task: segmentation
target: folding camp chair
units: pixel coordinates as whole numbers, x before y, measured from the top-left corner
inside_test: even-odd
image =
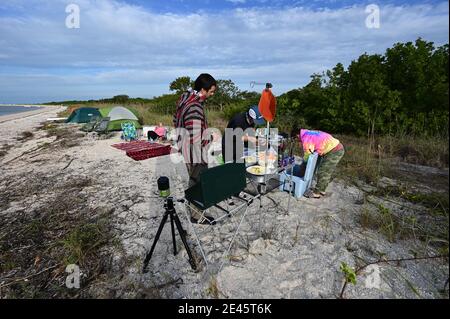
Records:
[[[94,131],[98,133],[99,134],[107,134],[108,132],[108,128],[110,120],[109,116],[104,118],[102,118],[100,122],[95,126]]]
[[[102,118],[94,115],[94,116],[91,117],[89,122],[85,124],[81,127],[81,130],[85,132],[90,132],[94,131],[95,127],[99,124]]]
[[[125,141],[129,141],[136,140],[137,138],[137,133],[136,128],[134,124],[129,122],[124,122],[126,123],[121,123],[122,133],[123,131],[122,136]]]
[[[209,209],[209,214],[213,215],[215,219],[212,227],[220,227],[222,221],[232,217],[245,209],[241,217],[234,233],[230,234],[231,238],[229,245],[222,255],[222,262],[220,266],[219,271],[221,270],[231,249],[233,244],[251,204],[258,196],[246,198],[237,197],[242,204],[234,206],[231,210],[218,205],[222,202],[226,202],[227,199],[233,196],[236,197],[240,192],[244,190],[247,184],[246,177],[246,169],[244,163],[228,163],[203,171],[200,175],[199,182],[185,191],[186,205],[192,210],[194,210],[203,217]],[[185,216],[190,224],[200,251],[207,267],[209,266],[208,259],[202,246],[198,232],[191,221],[190,216]],[[198,226],[203,228],[208,226]],[[214,212],[210,210],[214,208]]]

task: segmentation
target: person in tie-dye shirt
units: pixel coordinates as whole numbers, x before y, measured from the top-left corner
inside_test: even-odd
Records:
[[[299,139],[304,155],[304,161],[306,162],[308,158],[313,152],[317,152],[319,156],[317,171],[317,182],[312,195],[315,198],[319,198],[326,195],[326,189],[332,178],[332,176],[335,171],[338,164],[344,155],[345,151],[341,142],[328,133],[320,131],[301,129],[300,132],[296,128],[295,134]]]

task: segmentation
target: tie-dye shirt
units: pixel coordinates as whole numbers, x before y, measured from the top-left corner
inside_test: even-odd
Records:
[[[321,157],[326,154],[335,148],[340,144],[340,141],[335,138],[331,135],[325,132],[302,129],[299,136],[300,137],[304,152],[304,160],[307,161],[309,155],[316,151]]]

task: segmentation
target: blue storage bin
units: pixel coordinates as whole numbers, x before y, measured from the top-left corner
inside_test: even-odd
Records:
[[[300,165],[296,165],[293,167],[292,186],[290,185],[289,180],[290,175],[291,171],[285,171],[279,175],[280,180],[281,184],[279,189],[282,191],[287,191],[293,193],[294,197],[298,198],[302,197],[305,193],[311,186],[314,175],[315,168],[317,163],[318,156],[317,152],[309,156],[304,176],[300,177],[296,176],[300,170]]]

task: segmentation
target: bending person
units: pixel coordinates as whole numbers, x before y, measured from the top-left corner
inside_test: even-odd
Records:
[[[246,112],[236,114],[228,123],[225,133],[222,137],[222,153],[224,162],[235,162],[243,156],[244,148],[248,148],[248,144],[249,142],[256,146],[257,141],[256,137],[252,133],[253,136],[247,134],[249,128],[253,130],[253,133],[256,125],[260,125],[266,123],[257,106],[253,106]],[[241,128],[243,135],[240,134],[234,131]]]
[[[307,162],[308,158],[313,152],[317,152],[319,156],[317,170],[317,182],[313,190],[312,196],[315,198],[319,198],[326,195],[326,190],[333,177],[335,171],[338,164],[344,155],[345,151],[344,147],[340,141],[328,133],[320,131],[301,129],[299,133],[297,128],[293,133],[299,138],[300,145],[304,155],[304,161]]]

